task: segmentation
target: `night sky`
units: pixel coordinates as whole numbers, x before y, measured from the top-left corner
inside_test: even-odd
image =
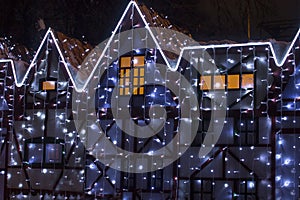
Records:
[[[169,18],[172,23],[188,30],[197,41],[226,40],[232,40],[240,42],[244,42],[249,41],[247,31],[249,16],[251,28],[251,35],[250,40],[264,40],[270,38],[274,38],[278,40],[290,40],[295,34],[300,24],[300,0],[224,0],[139,0],[138,3],[143,3]],[[57,31],[63,32],[69,36],[84,40],[95,45],[109,37],[111,33],[121,16],[129,0],[0,0],[0,37],[11,36],[13,41],[23,44],[31,48],[35,48],[39,43],[41,33],[38,33],[36,24],[38,19],[43,19],[47,28],[51,27]]]

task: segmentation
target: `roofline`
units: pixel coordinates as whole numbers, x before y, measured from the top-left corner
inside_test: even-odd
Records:
[[[95,65],[96,66],[98,66],[100,62],[104,56],[105,53],[112,41],[114,37],[118,31],[118,29],[125,17],[125,16],[130,8],[133,6],[135,7],[143,21],[145,25],[145,27],[149,32],[154,42],[161,54],[165,62],[170,69],[172,68],[169,63],[159,44],[151,30],[148,23],[147,22],[139,7],[135,1],[133,0],[131,0],[127,6],[121,17],[107,43],[105,47],[97,61]],[[91,73],[86,82],[81,89],[78,90],[78,88],[77,88],[77,92],[81,92],[85,89],[87,85],[90,81],[94,73],[98,67],[95,67],[94,67]]]
[[[177,71],[180,63],[183,56],[184,51],[193,50],[213,48],[225,48],[249,46],[269,46],[274,57],[275,64],[280,67],[284,64],[291,50],[300,34],[300,27],[298,30],[288,49],[281,60],[278,57],[271,42],[254,42],[234,44],[209,45],[204,45],[183,47],[181,50],[175,67],[171,67],[171,66],[161,48],[150,28],[144,16],[139,8],[137,4],[134,0],[131,0],[127,6],[120,19],[117,25],[107,43],[105,47],[97,61],[95,66],[82,87],[79,88],[71,74],[67,63],[57,42],[57,39],[54,34],[53,29],[49,28],[44,37],[30,65],[21,82],[17,81],[15,65],[12,59],[0,59],[0,63],[6,62],[10,62],[12,66],[13,70],[13,75],[15,79],[15,83],[17,87],[21,87],[24,83],[31,69],[36,64],[37,58],[49,34],[53,39],[54,43],[57,49],[67,72],[70,78],[75,90],[78,92],[83,92],[87,86],[96,70],[100,62],[104,56],[105,52],[108,48],[118,30],[118,28],[121,24],[131,6],[134,6],[137,10],[145,25],[145,27],[149,32],[162,56],[168,68],[172,71]]]
[[[280,60],[275,52],[273,45],[271,42],[252,42],[246,43],[228,44],[210,45],[203,45],[187,47],[182,48],[178,61],[179,61],[176,66],[175,68],[178,68],[178,66],[182,57],[183,52],[186,50],[209,49],[207,48],[227,48],[236,47],[255,46],[269,46],[274,57],[275,63],[278,67],[281,67],[283,65],[287,58],[289,54],[289,53],[296,42],[297,39],[300,35],[300,28],[299,28],[291,43],[285,53],[283,58]]]
[[[69,76],[74,87],[76,88],[76,85],[74,80],[68,67],[67,63],[59,45],[58,45],[56,36],[54,34],[53,30],[50,28],[49,28],[46,33],[36,53],[25,74],[23,78],[20,83],[17,81],[15,65],[12,62],[13,73],[14,73],[13,75],[15,79],[15,83],[17,87],[20,87],[25,84],[24,83],[28,75],[31,70],[35,65],[37,61],[37,59],[43,46],[45,43],[49,35],[53,38],[53,41],[57,50],[58,50],[59,56],[60,56],[62,60],[60,62],[64,65],[67,72]]]

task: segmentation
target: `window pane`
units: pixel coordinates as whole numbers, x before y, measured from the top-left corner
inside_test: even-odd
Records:
[[[120,71],[120,77],[124,77],[125,73],[125,71],[126,70],[122,69]]]
[[[137,77],[139,76],[139,72],[138,74],[139,70],[140,69],[136,68],[134,70],[134,76]]]
[[[139,89],[139,93],[140,95],[144,94],[144,87],[140,87]]]
[[[140,67],[146,65],[144,64],[145,62],[145,57],[143,56],[135,56],[133,62],[135,67]]]
[[[228,89],[239,89],[239,75],[228,75],[228,85],[227,83]]]
[[[119,89],[119,94],[122,95],[124,95],[124,91],[123,93],[124,89],[122,88]]]
[[[124,91],[124,95],[130,95],[129,88],[127,86]]]
[[[247,184],[247,192],[250,193],[255,193],[255,182],[253,181],[248,181]]]
[[[203,90],[207,90],[211,89],[211,76],[201,76],[200,79],[200,89]]]
[[[243,74],[242,77],[242,88],[253,88],[254,86],[254,81],[253,74]]]
[[[225,75],[216,75],[218,76],[214,76],[214,89],[225,89]]]
[[[212,189],[212,182],[208,180],[202,180],[203,186],[203,192],[213,192],[211,191]]]
[[[55,90],[56,88],[56,82],[54,81],[45,81],[43,82],[42,83],[42,90]]]
[[[123,86],[124,84],[124,78],[120,78],[119,82],[119,86]]]
[[[120,95],[131,95],[129,94],[139,95],[144,94],[144,89],[142,89],[138,86],[144,85],[144,80],[145,82],[144,75],[144,70],[145,56],[135,56],[132,60],[131,57],[123,57],[122,56],[120,65],[121,67],[120,71],[119,86],[120,87],[119,92]],[[134,65],[132,69],[131,64],[131,60]],[[125,89],[120,89],[123,87]],[[133,86],[132,88],[129,86]]]
[[[62,161],[62,145],[58,144],[46,144],[46,145],[45,162],[48,163],[61,163]]]
[[[138,84],[143,85],[144,85],[144,78],[140,78],[140,83]]]
[[[126,77],[130,77],[130,69],[126,69],[126,72],[124,76]]]
[[[43,144],[29,143],[27,145],[28,155],[27,153],[28,157],[27,158],[29,163],[31,164],[36,163],[42,163],[43,161]]]
[[[127,86],[131,85],[130,84],[130,80],[131,79],[127,78],[126,77],[124,85]]]
[[[140,76],[144,76],[144,68],[140,68]]]
[[[201,180],[192,180],[193,182],[193,192],[195,193],[198,192],[196,193],[201,192]]]
[[[131,57],[123,57],[121,58],[121,62],[120,66],[121,68],[124,67],[130,67],[131,65]]]
[[[133,86],[134,84],[134,86],[138,86],[139,82],[138,84],[138,78],[134,78]]]

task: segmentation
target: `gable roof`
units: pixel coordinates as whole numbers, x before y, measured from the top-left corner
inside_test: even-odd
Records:
[[[167,66],[174,71],[178,70],[179,65],[182,59],[184,52],[197,49],[218,48],[245,47],[243,46],[269,46],[274,57],[275,63],[278,66],[282,66],[286,60],[291,50],[299,37],[300,28],[294,38],[284,51],[280,51],[281,46],[273,42],[255,42],[231,44],[211,45],[186,46],[180,49],[180,53],[175,68],[171,66],[164,52],[160,47],[159,42],[149,27],[152,26],[167,28],[177,31],[185,32],[176,26],[171,25],[170,21],[158,15],[155,11],[147,9],[147,7],[143,5],[139,5],[134,1],[130,1],[116,27],[103,50],[98,48],[98,53],[100,50],[100,56],[97,58],[92,58],[97,60],[94,68],[90,69],[84,68],[85,79],[80,84],[76,83],[75,77],[78,72],[82,72],[81,64],[92,49],[91,45],[80,42],[79,40],[70,38],[59,32],[55,32],[51,29],[48,30],[29,67],[29,68],[25,74],[21,79],[16,76],[16,65],[12,64],[17,87],[22,86],[30,70],[35,64],[42,47],[48,36],[52,37],[55,45],[59,53],[61,60],[65,67],[76,91],[81,92],[85,89],[101,60],[105,57],[105,53],[112,41],[124,19],[126,14],[130,13],[130,8],[135,9],[137,12],[145,27],[148,31],[154,42],[161,54]],[[4,49],[4,54],[7,54]]]
[[[157,12],[151,8],[150,9],[146,6],[143,4],[139,4],[138,6],[143,14],[146,21],[148,22],[149,26],[156,27],[166,28],[169,29],[180,32],[184,34],[189,35],[191,38],[191,35],[188,30],[184,29],[173,24],[166,18],[168,17],[164,17]]]
[[[170,64],[165,54],[162,50],[157,39],[154,34],[150,28],[150,24],[148,23],[146,18],[144,14],[142,12],[140,8],[135,1],[130,1],[119,21],[111,36],[106,43],[106,44],[103,50],[101,50],[100,55],[98,58],[94,58],[98,61],[92,62],[93,68],[90,74],[86,74],[85,72],[81,71],[84,75],[85,80],[86,79],[82,85],[78,84],[74,86],[78,92],[82,92],[87,86],[94,74],[103,59],[105,59],[105,54],[108,49],[109,51],[110,46],[113,45],[115,38],[121,29],[122,29],[128,25],[128,24],[124,22],[127,18],[125,17],[128,17],[133,20],[133,16],[137,17],[135,24],[130,23],[131,29],[135,27],[144,27],[154,43],[158,51],[161,55],[164,61],[169,68],[171,68]],[[150,15],[151,17],[150,12],[146,12]],[[146,10],[143,6],[142,9]],[[143,25],[139,24],[143,22]],[[85,62],[84,65],[88,65]],[[136,13],[139,15],[134,15]],[[76,84],[76,81],[73,82]]]
[[[18,66],[14,63],[12,64],[14,75],[16,82],[16,86],[21,87],[24,83],[31,69],[36,65],[38,57],[42,53],[42,49],[46,43],[48,39],[52,39],[53,43],[59,54],[59,56],[73,84],[74,84],[72,72],[75,70],[79,70],[80,64],[88,54],[92,47],[91,45],[87,44],[75,39],[68,37],[62,33],[56,32],[50,28],[49,28],[44,37],[38,49],[25,74],[21,74],[21,75],[16,73],[18,69],[17,68]]]
[[[53,31],[54,35],[57,39],[57,43],[61,50],[66,62],[70,64],[73,68],[78,68],[92,49],[93,49],[93,46],[87,43],[81,42],[80,40],[73,38],[71,38],[60,32],[57,32]]]
[[[17,44],[13,44],[11,41],[6,38],[0,38],[0,63],[2,63],[9,64],[12,69],[14,79],[16,83],[20,81],[19,80],[18,77],[23,76],[26,72],[27,71],[32,57],[29,51],[25,46]],[[18,70],[17,71],[14,69],[18,68]]]
[[[4,41],[6,40],[1,38],[0,41],[0,58],[8,58],[9,54],[9,48],[7,42],[8,41]]]
[[[31,56],[28,49],[25,46],[17,44],[12,43],[11,41],[6,38],[0,38],[0,59],[5,59],[10,58],[16,60],[22,60],[28,63],[30,62]]]

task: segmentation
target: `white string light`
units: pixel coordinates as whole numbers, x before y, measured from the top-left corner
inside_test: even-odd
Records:
[[[171,66],[163,51],[161,49],[159,43],[150,28],[146,20],[139,7],[135,1],[130,1],[116,27],[108,41],[107,44],[103,50],[95,65],[96,67],[92,70],[91,74],[87,78],[85,83],[82,88],[76,84],[76,80],[72,75],[68,67],[67,62],[64,57],[62,52],[56,40],[53,32],[51,28],[49,28],[44,37],[38,49],[36,54],[31,63],[29,68],[26,73],[24,77],[21,81],[18,81],[13,62],[11,59],[6,59],[0,60],[0,62],[11,62],[13,67],[13,72],[17,87],[21,87],[24,83],[24,82],[27,77],[29,72],[34,65],[36,61],[38,55],[46,39],[49,34],[53,39],[53,41],[58,51],[63,63],[72,82],[74,87],[77,92],[81,92],[84,90],[91,79],[96,69],[99,65],[104,56],[104,52],[106,52],[110,45],[113,39],[118,32],[118,29],[124,19],[126,14],[130,8],[134,7],[137,11],[143,21],[145,26],[156,45],[158,50],[161,54],[167,66],[173,71],[177,71],[183,55],[184,51],[197,50],[195,49],[219,48],[223,48],[255,46],[269,46],[277,66],[282,66],[286,60],[291,50],[298,38],[300,33],[300,27],[291,43],[288,49],[285,53],[282,59],[278,57],[271,42],[256,42],[233,44],[211,45],[195,46],[189,47],[187,46],[182,48],[176,65],[175,67],[171,67]]]
[[[266,46],[269,48],[274,60],[275,64],[279,67],[283,66],[286,62],[289,55],[299,36],[300,28],[298,31],[285,54],[282,59],[278,57],[273,47],[272,43],[268,42],[257,42],[238,44],[209,45],[201,46],[186,47],[182,48],[178,61],[175,67],[171,67],[169,63],[164,54],[160,48],[158,43],[153,34],[149,28],[147,23],[141,11],[135,2],[131,1],[128,5],[123,14],[115,30],[103,52],[97,62],[96,67],[100,62],[102,58],[108,59],[109,64],[109,57],[106,53],[115,34],[119,34],[119,27],[127,12],[131,8],[135,8],[145,24],[145,25],[148,30],[150,35],[154,40],[158,47],[158,51],[161,53],[163,58],[170,70],[174,70],[175,71],[179,69],[179,64],[181,61],[184,51],[188,51],[202,49],[211,49],[226,48],[228,49],[236,47],[244,48],[245,47],[254,47],[253,52],[256,46]],[[22,80],[20,81],[16,74],[14,60],[10,59],[1,59],[0,63],[8,63],[12,66],[13,76],[17,87],[21,87],[26,85],[26,80],[28,77],[29,73],[32,68],[37,66],[38,56],[41,51],[44,44],[49,41],[48,40],[50,36],[52,38],[55,46],[58,51],[61,60],[60,62],[64,65],[67,72],[75,90],[78,92],[84,92],[85,87],[94,76],[97,71],[101,69],[95,67],[87,79],[83,87],[78,87],[75,79],[69,70],[67,62],[64,57],[54,35],[53,31],[49,29],[46,34],[35,56],[29,68],[25,74]],[[24,122],[25,128],[33,124],[34,118],[27,116],[28,117],[25,123]],[[282,115],[282,109],[279,121],[281,124],[284,121],[288,120],[288,118]],[[254,180],[252,177],[252,182],[248,182],[249,188],[257,187],[254,182]],[[284,180],[283,185],[284,187],[288,187],[292,181],[288,180]],[[285,166],[286,165],[290,164],[291,160],[287,158],[284,158],[283,162]],[[59,119],[63,121],[64,125],[66,126],[67,121],[62,119],[67,116],[58,115]],[[251,112],[252,122],[255,118],[254,115],[254,111],[255,107],[250,108]],[[282,95],[277,99],[282,108]],[[227,63],[234,63],[234,59],[227,58]],[[279,146],[284,144],[284,140],[279,140],[278,142]],[[224,182],[224,187],[226,188],[230,187],[230,184]],[[43,114],[37,112],[36,116],[42,118]],[[281,79],[285,78],[282,70],[280,75]],[[50,171],[43,169],[42,168],[42,172],[46,174]],[[244,125],[241,121],[239,125],[241,130]],[[275,158],[283,159],[279,153]],[[103,182],[102,191],[100,188],[100,193],[102,193],[105,186]],[[255,105],[254,98],[256,96],[252,96],[253,105]],[[18,187],[22,188],[24,186],[21,182]],[[97,78],[99,83],[101,81],[99,76],[95,78]],[[243,159],[240,151],[239,159]],[[280,179],[281,175],[277,175],[276,179]],[[151,189],[155,190],[155,186],[151,185]],[[242,114],[240,114],[239,119],[242,120]],[[240,144],[239,148],[242,149],[243,145]],[[69,133],[69,130],[66,129],[65,133]],[[282,94],[283,85],[280,89]],[[116,180],[112,180],[114,185],[115,182],[116,184]],[[298,97],[294,98],[294,102],[296,101]],[[241,113],[244,111],[240,108]],[[204,95],[200,98],[204,99]],[[58,104],[56,104],[56,112],[57,108]],[[282,131],[282,127],[280,124],[280,128]],[[156,179],[155,175],[152,179]],[[296,112],[294,109],[294,116]],[[97,194],[95,191],[95,198]],[[240,97],[243,95],[240,93]],[[117,139],[115,143],[117,143],[118,137]],[[192,155],[190,159],[193,159]],[[213,179],[215,178],[213,173]],[[295,107],[297,105],[294,103]],[[177,178],[179,177],[175,177],[177,181]],[[253,152],[252,158],[254,154]],[[296,156],[294,153],[294,157]],[[214,171],[210,172],[214,173]],[[176,193],[178,192],[176,189]],[[242,50],[241,53],[242,56]]]

